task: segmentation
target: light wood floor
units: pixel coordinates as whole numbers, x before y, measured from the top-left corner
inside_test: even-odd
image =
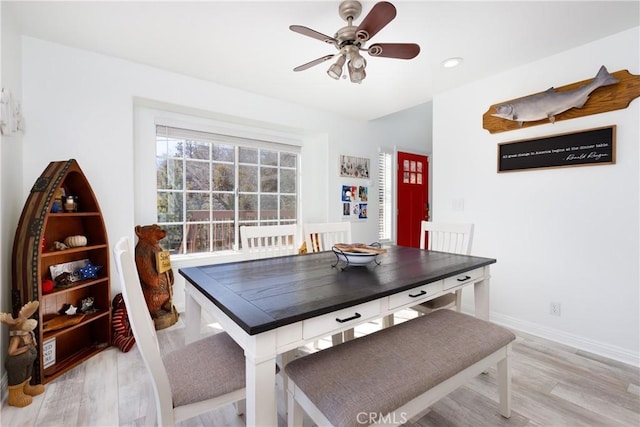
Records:
[[[519,333],[512,352],[513,405],[512,417],[508,420],[501,417],[497,410],[497,393],[494,370],[479,376],[435,404],[418,419],[411,419],[406,426],[550,426],[554,427],[595,426],[640,426],[640,369],[579,351],[572,348]],[[135,347],[127,354],[115,348],[110,348],[47,385],[45,393],[35,398],[33,403],[25,408],[8,407],[4,400],[0,417],[0,425],[4,427],[35,426],[138,426],[143,424],[147,403],[147,377],[141,357]],[[244,418],[236,415],[232,405],[184,422],[179,426],[245,426]],[[158,332],[163,351],[169,351],[183,344],[183,326],[181,321],[172,327]],[[356,335],[373,331],[380,327],[379,322],[372,322],[356,329]],[[216,328],[203,319],[203,333],[214,333]],[[414,316],[415,312],[408,310],[396,317],[401,321]],[[278,426],[285,426],[285,418],[281,415]],[[282,402],[278,402],[280,414],[284,412]],[[328,345],[327,341],[319,343],[321,347]],[[305,420],[305,427],[314,425]]]

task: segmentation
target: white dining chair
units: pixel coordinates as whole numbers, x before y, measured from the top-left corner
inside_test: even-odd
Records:
[[[351,222],[338,222],[336,223],[310,223],[304,224],[304,236],[308,252],[319,252],[331,250],[336,243],[352,243],[351,226]]]
[[[246,254],[252,259],[281,256],[297,254],[300,242],[298,236],[298,228],[297,224],[288,224],[286,225],[254,226],[248,226],[244,225],[240,227],[241,245],[242,252]]]
[[[420,249],[424,249],[468,255],[470,254],[473,241],[474,224],[466,223],[454,224],[456,223],[441,223],[426,221],[421,221]],[[461,311],[462,290],[457,290],[411,308],[421,313],[427,314],[435,310],[443,308],[451,308],[455,307],[456,311]]]
[[[255,259],[291,255],[297,254],[299,245],[298,230],[297,224],[288,224],[286,225],[254,226],[248,226],[244,225],[240,227],[241,245],[242,252],[246,254],[249,259]],[[283,367],[299,356],[299,352],[295,349],[280,354],[281,361],[280,363]],[[281,370],[283,385],[285,413],[288,405],[287,393],[288,379],[283,370]]]
[[[121,284],[123,297],[128,310],[129,321],[138,347],[147,370],[151,377],[151,384],[145,425],[171,426],[178,422],[191,418],[225,405],[238,402],[240,408],[244,407],[245,391],[245,359],[243,351],[227,333],[222,332],[192,343],[166,355],[161,356],[156,330],[144,299],[129,238],[125,237],[119,240],[113,250]]]
[[[316,252],[329,251],[337,243],[352,243],[351,222],[338,222],[336,223],[308,223],[303,226],[306,248],[309,253]],[[332,344],[335,345],[354,338],[354,329],[348,329],[341,333],[332,335]],[[318,349],[318,342],[313,345]]]

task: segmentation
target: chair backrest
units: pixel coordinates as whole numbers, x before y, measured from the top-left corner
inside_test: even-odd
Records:
[[[299,244],[298,233],[296,224],[290,224],[288,225],[258,226],[241,226],[240,230],[242,250],[244,253],[248,254],[250,258],[262,258],[297,254]]]
[[[139,350],[152,380],[153,391],[156,401],[148,403],[156,407],[158,425],[174,425],[173,401],[169,379],[161,355],[155,327],[143,295],[142,288],[135,263],[134,253],[131,249],[130,238],[124,237],[118,241],[113,250],[117,269],[122,287],[122,293],[126,306],[130,324]]]
[[[474,224],[451,224],[422,221],[421,225],[420,248],[426,249],[470,255],[473,240]]]
[[[304,224],[304,234],[307,250],[309,252],[314,252],[329,251],[337,243],[352,243],[351,230],[351,222],[340,222],[338,223],[316,223]]]

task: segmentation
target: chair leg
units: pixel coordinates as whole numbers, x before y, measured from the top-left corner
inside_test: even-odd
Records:
[[[155,397],[151,386],[149,385],[147,404],[147,410],[144,423],[144,426],[156,426],[158,422],[157,415],[157,411]]]
[[[355,336],[355,332],[353,328],[352,328],[344,331],[343,332],[343,342],[350,341],[348,340],[353,340]]]
[[[390,327],[394,325],[394,316],[392,313],[391,315],[385,316],[382,319],[382,329]]]
[[[461,312],[462,298],[462,289],[460,289],[455,291],[455,297],[456,299],[455,304],[455,308],[457,312]]]
[[[499,394],[500,412],[503,417],[510,418],[511,414],[511,373],[510,360],[511,344],[508,344],[506,351],[506,357],[497,364],[497,381],[499,389]]]
[[[287,423],[288,427],[301,427],[303,423],[303,416],[304,412],[303,409],[294,398],[294,392],[291,388],[287,390],[288,398],[288,406],[289,410],[287,414]],[[293,387],[292,388],[296,386],[291,383],[289,384]]]
[[[341,344],[343,341],[343,335],[342,333],[339,333],[332,335],[332,344],[333,346]]]
[[[284,405],[284,409],[285,413],[288,413],[288,400],[289,402],[288,395],[289,379],[284,370],[284,369],[289,362],[295,359],[297,350],[291,350],[286,352],[281,355],[282,361],[282,365],[280,371],[280,375],[282,376],[282,380]]]
[[[236,415],[240,416],[244,414],[246,410],[246,399],[243,399],[238,401],[233,404],[236,410]]]

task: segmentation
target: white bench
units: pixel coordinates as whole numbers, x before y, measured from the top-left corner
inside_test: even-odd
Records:
[[[315,423],[322,426],[399,425],[422,412],[438,400],[497,363],[500,414],[509,419],[511,410],[511,379],[509,356],[514,334],[503,327],[463,314],[448,310],[440,310],[435,312],[318,352],[293,361],[284,368],[288,378],[289,409],[288,426],[302,426],[303,409]]]

